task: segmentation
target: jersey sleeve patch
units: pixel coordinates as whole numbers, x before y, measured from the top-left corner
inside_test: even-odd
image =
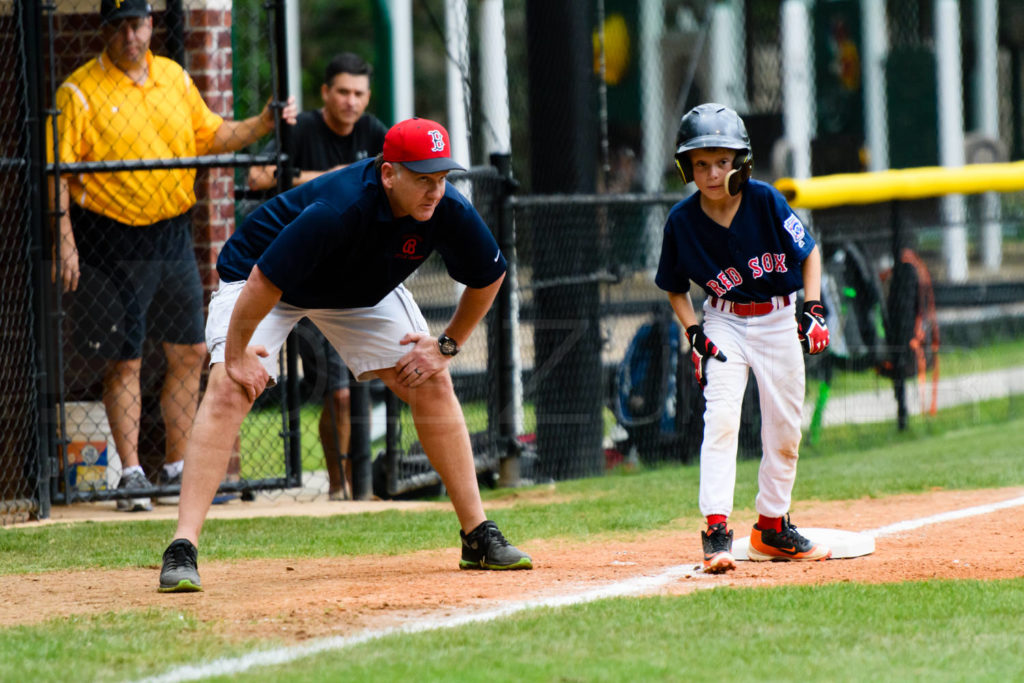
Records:
[[[798,217],[794,214],[790,214],[784,221],[783,226],[793,239],[794,242],[801,248],[805,246],[805,229]]]

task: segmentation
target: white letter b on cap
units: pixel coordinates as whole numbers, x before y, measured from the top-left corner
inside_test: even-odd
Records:
[[[428,134],[431,138],[433,144],[431,150],[433,152],[440,152],[444,151],[444,138],[439,130],[434,129],[428,131]]]

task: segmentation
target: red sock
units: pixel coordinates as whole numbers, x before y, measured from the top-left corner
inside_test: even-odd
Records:
[[[770,529],[781,533],[781,527],[782,517],[767,517],[763,515],[759,515],[759,519],[757,525],[760,530],[766,530]]]
[[[708,528],[720,523],[725,524],[727,521],[727,515],[716,514],[707,516],[707,522]]]

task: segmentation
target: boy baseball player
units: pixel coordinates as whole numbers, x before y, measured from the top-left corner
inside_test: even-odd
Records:
[[[827,560],[831,549],[804,538],[788,520],[797,463],[805,377],[802,350],[812,354],[823,352],[830,342],[820,298],[821,258],[818,246],[781,195],[770,185],[750,179],[753,155],[745,125],[735,111],[721,104],[707,103],[695,107],[682,118],[677,135],[675,159],[685,182],[695,181],[698,192],[673,207],[666,222],[656,284],[664,290],[689,339],[696,377],[706,398],[705,428],[700,457],[699,506],[707,521],[707,531],[702,532],[704,572],[719,574],[736,568],[728,519],[733,507],[740,411],[749,369],[754,372],[760,395],[763,451],[755,506],[759,516],[750,537],[750,560]],[[692,280],[707,293],[701,326],[688,294]],[[802,286],[806,297],[798,323],[795,313],[795,294]]]

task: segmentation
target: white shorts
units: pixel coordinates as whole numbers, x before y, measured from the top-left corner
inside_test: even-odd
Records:
[[[400,345],[400,340],[409,332],[429,333],[429,328],[418,306],[406,288],[400,284],[375,306],[349,309],[306,309],[279,302],[258,325],[248,345],[264,345],[269,355],[261,360],[269,375],[276,381],[279,374],[278,354],[292,328],[304,317],[308,317],[320,330],[340,355],[358,381],[370,381],[377,370],[394,367],[398,360],[412,349],[412,345]],[[206,341],[212,364],[224,362],[226,340],[231,314],[246,281],[227,282],[221,281],[210,302],[206,327]]]

